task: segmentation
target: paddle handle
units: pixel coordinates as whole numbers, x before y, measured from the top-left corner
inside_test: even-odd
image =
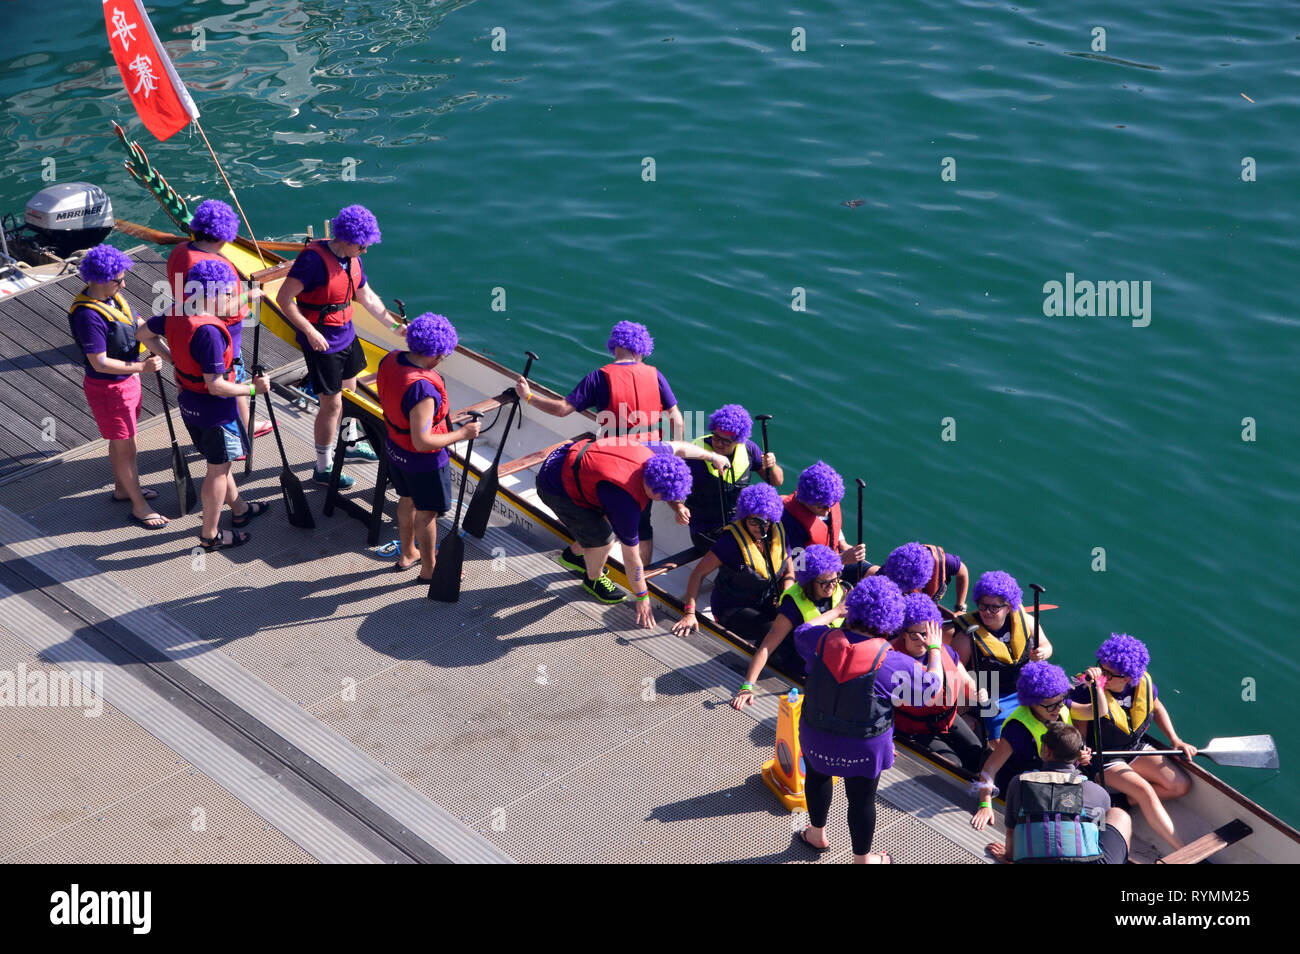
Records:
[[[863,506],[863,499],[866,482],[860,478],[855,478],[857,485],[857,541],[858,545],[862,545],[864,541]]]
[[[1184,756],[1183,750],[1158,750],[1144,749],[1139,750],[1105,751],[1093,754],[1106,758],[1126,756]],[[1207,757],[1213,757],[1207,754]]]
[[[471,437],[468,442],[463,462],[462,482],[459,490],[456,510],[453,518],[452,531],[453,535],[457,530],[459,525],[461,512],[471,466],[472,451],[475,438]],[[483,417],[483,412],[475,410],[468,411],[471,418],[476,421]]]
[[[756,417],[760,421],[762,432],[764,456],[769,453],[768,423],[772,419],[772,415],[768,414],[761,414]]]
[[[1045,588],[1036,583],[1029,583],[1030,586],[1034,593],[1034,631],[1031,640],[1031,651],[1036,651],[1040,642],[1038,637],[1040,613],[1039,607],[1041,594],[1045,592]]]
[[[270,394],[268,394],[266,403],[276,441],[282,461],[283,467],[287,470],[289,467],[275,415],[273,404]],[[264,373],[264,369],[256,363],[253,368],[255,377]]]
[[[249,408],[249,428],[246,433],[248,444],[248,448],[245,460],[244,475],[250,475],[253,461],[253,448],[254,432],[256,431],[255,420],[257,394],[255,390],[250,397]],[[254,331],[253,364],[254,368],[258,367],[261,323],[259,319]]]

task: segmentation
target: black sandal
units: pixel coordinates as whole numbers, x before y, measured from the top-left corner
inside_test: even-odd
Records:
[[[219,530],[217,535],[211,538],[199,537],[202,547],[209,552],[227,548],[235,548],[241,546],[252,537],[249,533],[238,533],[234,531],[225,531]],[[231,533],[232,539],[230,543],[224,542],[223,533]]]
[[[270,507],[270,503],[260,501],[258,502],[249,503],[248,508],[241,516],[232,516],[232,526],[237,527],[244,527],[253,519],[265,513]]]

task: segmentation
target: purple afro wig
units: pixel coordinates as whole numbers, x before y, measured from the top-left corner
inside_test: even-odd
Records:
[[[229,263],[212,259],[206,259],[193,265],[186,275],[187,294],[190,289],[201,288],[205,295],[213,295],[220,291],[229,291],[235,289],[238,279],[236,273]]]
[[[740,493],[737,500],[736,519],[742,519],[752,516],[760,517],[775,523],[781,519],[784,511],[783,502],[777,490],[766,483],[757,483],[744,488]]]
[[[116,248],[106,244],[101,244],[89,250],[83,258],[79,266],[80,277],[88,283],[105,283],[113,280],[119,274],[132,268],[132,262],[129,256]]]
[[[904,602],[903,621],[899,629],[907,628],[922,623],[931,621],[942,624],[943,620],[938,608],[930,597],[920,593],[909,593],[904,596]]]
[[[1016,580],[1009,574],[1003,571],[988,571],[983,573],[973,588],[973,598],[977,603],[985,595],[1000,597],[1012,606],[1012,610],[1021,606],[1022,592]]]
[[[672,454],[661,453],[654,455],[645,462],[643,475],[644,481],[651,491],[666,501],[675,502],[684,501],[689,494],[692,484],[692,477],[686,462]]]
[[[425,356],[445,356],[454,352],[458,343],[458,335],[450,321],[443,315],[425,312],[410,322],[406,338],[408,347],[411,352]]]
[[[650,355],[653,351],[654,343],[652,338],[644,325],[628,321],[620,321],[612,328],[607,341],[607,349],[612,355],[617,348],[623,348],[643,357]]]
[[[201,203],[194,212],[189,224],[190,230],[202,240],[230,242],[238,235],[239,220],[234,210],[224,201],[209,199]]]
[[[805,588],[818,577],[831,572],[839,573],[842,568],[842,560],[831,548],[818,544],[813,544],[804,548],[795,563],[795,574],[797,583]]]
[[[723,406],[712,413],[708,420],[709,430],[731,435],[735,441],[744,441],[749,437],[752,431],[752,419],[744,407],[738,404],[729,404]]]
[[[926,547],[918,542],[909,542],[893,550],[887,558],[880,572],[895,582],[904,593],[913,593],[923,587],[932,577],[935,567],[934,557]]]
[[[853,630],[883,637],[891,636],[901,627],[904,616],[904,597],[894,582],[883,576],[875,575],[859,582],[846,598],[846,626]]]
[[[1055,696],[1064,695],[1070,690],[1070,682],[1064,670],[1060,667],[1045,661],[1032,661],[1025,664],[1017,680],[1016,689],[1019,703],[1025,707],[1036,705]]]
[[[1098,663],[1123,676],[1131,682],[1136,682],[1147,670],[1150,659],[1149,651],[1141,641],[1127,634],[1118,634],[1112,633],[1111,637],[1102,643],[1097,652]]]
[[[332,222],[333,234],[336,239],[363,246],[378,244],[381,240],[381,235],[375,216],[362,205],[352,205],[342,209]]]
[[[797,480],[796,499],[805,504],[832,507],[840,501],[844,494],[844,484],[839,474],[829,464],[819,461],[803,471]]]

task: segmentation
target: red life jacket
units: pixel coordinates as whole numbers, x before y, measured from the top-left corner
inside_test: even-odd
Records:
[[[296,297],[297,304],[304,317],[314,325],[344,326],[352,319],[352,301],[357,292],[351,276],[352,271],[360,272],[360,259],[350,258],[347,271],[340,265],[338,259],[329,248],[327,242],[318,240],[309,244],[305,250],[313,250],[324,264],[328,277],[326,283],[307,291],[300,292]]]
[[[656,368],[639,362],[631,364],[610,363],[600,369],[605,376],[609,387],[610,401],[604,410],[616,414],[617,428],[613,435],[627,435],[639,440],[659,440],[660,422],[663,409]]]
[[[174,247],[167,260],[166,269],[170,280],[173,299],[173,313],[182,314],[184,309],[186,290],[186,277],[193,266],[201,261],[212,260],[224,262],[234,268],[233,264],[223,256],[217,253],[207,252],[194,248],[192,242],[183,242]],[[248,317],[250,310],[246,297],[241,289],[240,298],[241,302],[238,314],[221,319],[228,325],[238,324]]]
[[[209,325],[218,329],[225,343],[222,361],[225,370],[222,375],[224,379],[233,381],[233,341],[224,321],[212,315],[167,315],[165,321],[164,335],[167,340],[174,367],[175,379],[178,387],[197,393],[209,393],[203,369],[191,354],[191,342],[198,328]]]
[[[878,736],[890,730],[893,724],[893,700],[881,700],[873,691],[883,657],[890,648],[888,640],[877,637],[852,643],[842,628],[827,628],[820,637],[815,655],[809,664],[809,676],[805,684],[805,698],[800,718],[803,725],[834,735],[863,739]]]
[[[935,561],[935,570],[923,590],[924,594],[936,599],[941,598],[946,590],[948,580],[946,568],[946,557],[942,548],[932,544],[923,544],[930,552]]]
[[[838,553],[842,521],[842,511],[838,502],[829,510],[830,526],[829,531],[825,522],[805,505],[796,499],[795,493],[782,497],[786,510],[804,530],[809,538],[804,545],[818,544],[826,546]]]
[[[943,672],[943,693],[935,705],[925,706],[897,705],[895,709],[895,727],[898,732],[909,734],[938,734],[948,731],[956,717],[958,692],[962,682],[956,663],[945,649],[940,649]],[[906,655],[905,645],[906,637],[900,636],[890,641],[894,649]],[[921,686],[909,686],[911,693],[920,693]]]
[[[645,492],[643,476],[644,464],[654,453],[640,444],[628,444],[616,437],[595,440],[587,439],[576,442],[571,446],[563,464],[562,479],[566,493],[575,503],[593,510],[602,510],[596,492],[596,484],[600,481],[608,481],[631,495],[643,510],[652,500]]]
[[[401,448],[414,453],[419,453],[411,438],[411,420],[402,410],[402,403],[408,389],[419,380],[425,380],[434,386],[439,398],[439,405],[434,417],[430,434],[448,434],[448,420],[450,412],[447,393],[441,376],[434,370],[407,365],[399,360],[400,351],[390,351],[379,363],[377,377],[377,387],[387,429],[388,439]]]

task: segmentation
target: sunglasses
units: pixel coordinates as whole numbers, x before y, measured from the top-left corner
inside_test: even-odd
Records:
[[[976,605],[981,612],[995,613],[1007,608],[1011,605],[1007,603],[993,603],[981,602]]]
[[[1050,712],[1058,710],[1067,703],[1063,697],[1062,699],[1052,702],[1042,702],[1038,704],[1038,707]]]

